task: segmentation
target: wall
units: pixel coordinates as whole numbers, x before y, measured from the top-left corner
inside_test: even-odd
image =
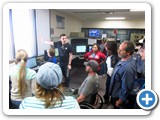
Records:
[[[55,35],[51,36],[51,40],[53,41],[57,41],[59,40],[59,36],[61,33],[65,33],[68,36],[70,36],[70,32],[81,32],[81,28],[115,28],[119,29],[117,28],[128,29],[145,29],[145,21],[81,21],[76,18],[72,17],[62,13],[55,10],[51,10],[50,15],[50,24],[51,28],[54,28],[54,34]],[[65,29],[57,29],[56,26],[56,15],[57,15],[61,16],[65,18]],[[69,41],[70,43],[70,38]]]
[[[50,22],[49,17],[50,19],[49,15],[49,11],[44,9],[36,9],[36,29],[37,33],[36,31],[37,38],[37,42],[38,56],[42,55],[44,54],[44,50],[45,50],[49,49],[50,45],[46,44],[44,44],[41,40],[42,37],[44,40],[49,40],[50,38],[50,24],[49,20]]]
[[[51,39],[55,41],[57,41],[59,38],[60,34],[65,33],[68,37],[70,34],[70,32],[81,32],[82,24],[83,23],[79,20],[70,16],[68,16],[62,13],[58,12],[55,10],[51,10],[50,14],[51,18],[50,24],[52,29],[53,27],[54,29],[54,34]],[[57,15],[61,16],[65,18],[65,29],[57,29],[56,26],[56,15]]]
[[[144,29],[145,27],[145,21],[83,21],[82,23],[82,27],[85,28],[135,28],[140,29],[138,28]]]

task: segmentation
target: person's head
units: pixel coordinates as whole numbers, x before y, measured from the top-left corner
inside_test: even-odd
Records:
[[[107,41],[106,44],[105,48],[109,56],[110,55],[117,54],[117,45],[116,41]]]
[[[107,40],[104,38],[102,40],[102,44],[105,44]]]
[[[48,56],[50,57],[54,57],[55,55],[55,50],[52,48],[50,48],[48,52]]]
[[[61,101],[61,104],[63,100],[63,96],[61,90],[63,90],[61,85],[62,79],[62,72],[60,67],[59,66],[59,65],[49,62],[46,63],[41,66],[40,67],[37,74],[37,78],[36,91],[36,97],[40,99],[43,99],[45,102],[45,107],[47,108],[52,105],[51,103],[53,99],[54,100],[56,101],[54,102]]]
[[[16,56],[16,64],[21,62],[25,62],[25,64],[28,58],[28,55],[26,51],[23,49],[21,49],[17,51]]]
[[[142,60],[145,60],[145,44],[143,44],[143,45],[140,50],[141,50],[140,55]]]
[[[18,91],[21,96],[24,96],[27,88],[26,81],[26,63],[28,58],[28,54],[27,53],[24,49],[21,49],[17,51],[16,56],[16,64],[19,64],[20,66],[18,80],[18,86],[19,90],[18,88],[19,91]]]
[[[96,43],[94,43],[92,47],[92,51],[95,52],[99,51],[100,49],[99,45]]]
[[[124,41],[124,42],[120,44],[118,51],[118,56],[123,59],[128,59],[131,55],[132,57],[132,55],[134,52],[134,44],[133,43],[128,41]]]
[[[87,62],[84,62],[84,64],[86,67],[86,72],[89,72],[87,73],[92,72],[97,72],[98,70],[99,65],[98,64],[95,60],[91,60]]]
[[[62,43],[62,44],[66,44],[67,42],[67,38],[66,34],[62,34],[60,35],[60,39]]]

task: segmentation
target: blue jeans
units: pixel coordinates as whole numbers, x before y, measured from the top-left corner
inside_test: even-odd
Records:
[[[106,63],[105,62],[101,64],[100,67],[100,75],[106,74]]]
[[[12,105],[12,109],[19,109],[19,105],[21,104],[21,101],[17,101],[11,100]]]

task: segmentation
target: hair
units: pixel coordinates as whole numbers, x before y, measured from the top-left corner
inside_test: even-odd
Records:
[[[55,56],[55,50],[52,48],[49,49],[49,54],[51,57]]]
[[[44,100],[45,104],[45,108],[48,108],[49,106],[53,106],[58,102],[60,101],[60,105],[62,105],[63,101],[63,98],[64,100],[62,93],[61,95],[60,90],[63,91],[64,91],[62,84],[59,84],[57,88],[58,89],[55,89],[49,90],[42,87],[36,82],[36,91],[35,96],[40,99],[43,100]]]
[[[132,42],[126,41],[122,43],[126,44],[125,50],[128,54],[129,52],[131,56],[134,52],[134,44]]]
[[[63,34],[60,35],[60,39],[62,36],[66,36],[67,35],[63,33]]]
[[[24,96],[27,89],[26,80],[26,62],[28,58],[28,55],[26,51],[22,49],[21,49],[17,51],[16,56],[16,64],[19,63],[20,63],[19,77],[18,80],[18,89],[19,87],[18,91],[21,96]]]
[[[102,43],[106,43],[107,41],[107,39],[103,38],[102,41]]]
[[[143,44],[142,49],[145,49],[145,44]]]
[[[98,48],[99,51],[100,49],[99,44],[95,43],[92,45],[92,47],[96,45]]]
[[[142,49],[145,49],[145,37],[143,40],[143,44]]]
[[[114,54],[115,56],[117,53],[117,45],[116,41],[107,41],[106,44],[106,46],[109,51],[108,55],[109,54],[110,55]]]

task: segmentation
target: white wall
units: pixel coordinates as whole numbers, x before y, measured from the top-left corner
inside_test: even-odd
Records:
[[[54,37],[53,39],[60,36],[60,34],[65,33],[68,37],[70,34],[70,32],[81,32],[82,24],[83,23],[79,20],[70,16],[68,16],[62,13],[58,12],[55,10],[51,10],[51,28],[54,28],[54,33],[53,37]],[[57,15],[61,16],[65,18],[65,29],[57,29],[56,26],[56,15]]]
[[[50,48],[50,45],[48,44],[44,44],[41,40],[42,37],[44,40],[49,40],[50,38],[50,31],[49,16],[49,11],[44,9],[37,9],[36,12],[36,21],[37,27],[36,25],[37,35],[37,42],[38,52],[38,56],[42,55],[44,54],[44,50],[46,50]]]
[[[145,29],[145,21],[81,21],[76,18],[70,16],[62,13],[55,10],[51,10],[50,15],[51,15],[50,18],[50,24],[51,28],[54,28],[54,34],[55,35],[51,36],[51,40],[56,41],[60,40],[59,39],[60,34],[64,33],[68,36],[70,36],[70,32],[81,32],[81,28],[123,28],[130,29],[128,28],[133,29],[131,28],[136,29]],[[65,18],[65,29],[57,29],[56,26],[56,15],[57,15],[61,16]]]
[[[145,21],[83,21],[82,26],[84,28],[138,28],[136,29],[140,28],[144,29],[145,27]]]

